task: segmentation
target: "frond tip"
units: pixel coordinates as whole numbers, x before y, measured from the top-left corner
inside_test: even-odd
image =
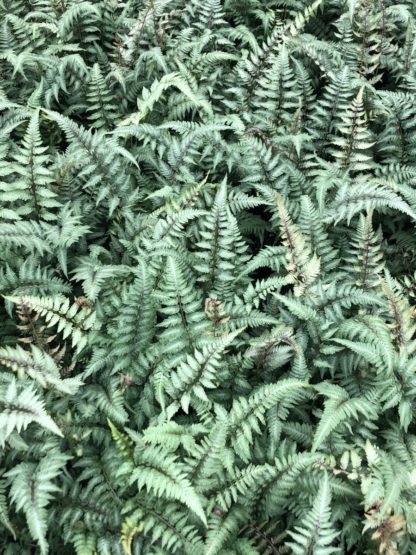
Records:
[[[305,515],[303,521],[304,525],[295,527],[294,531],[288,532],[294,540],[286,544],[293,550],[294,555],[305,555],[309,554],[318,555],[323,555],[340,554],[340,549],[331,546],[338,534],[332,527],[330,506],[331,502],[331,498],[330,483],[327,474],[324,474],[318,493],[315,499],[311,511]]]

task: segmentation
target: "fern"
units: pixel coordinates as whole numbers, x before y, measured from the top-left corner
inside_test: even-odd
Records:
[[[306,248],[304,238],[292,221],[284,206],[280,197],[278,195],[277,201],[280,219],[280,225],[282,234],[287,251],[288,272],[293,278],[295,282],[294,292],[296,296],[301,296],[308,285],[313,282],[319,273],[320,265],[320,261],[316,256],[312,256],[311,250]]]
[[[26,384],[26,387],[22,387],[24,384],[11,379],[9,383],[2,385],[0,392],[1,397],[0,430],[0,437],[2,447],[15,429],[18,432],[27,428],[30,423],[34,422],[48,430],[62,437],[62,433],[55,423],[45,410],[43,401],[38,397],[33,389],[30,385]]]
[[[11,202],[15,208],[16,220],[25,215],[36,219],[53,220],[54,216],[52,209],[59,207],[60,203],[56,199],[56,193],[49,187],[53,180],[49,165],[49,156],[45,154],[47,147],[43,147],[39,127],[39,112],[37,109],[31,118],[19,152],[14,155],[14,159],[9,170],[9,180],[1,185],[2,192],[0,199],[6,205]]]
[[[415,467],[416,341],[415,312],[416,284],[416,149],[415,2],[386,0],[267,0],[128,0],[0,0],[0,526],[0,554],[28,555],[32,552],[93,555],[223,555],[416,553]]]
[[[197,515],[202,522],[206,524],[206,518],[200,497],[196,494],[187,478],[181,465],[174,456],[166,454],[159,448],[152,448],[148,447],[143,453],[140,458],[140,462],[133,472],[130,478],[130,483],[137,483],[139,490],[145,487],[148,491],[153,492],[157,495],[169,499],[175,499],[184,504]]]
[[[57,331],[62,333],[64,339],[71,335],[72,341],[72,347],[76,345],[79,352],[87,343],[85,332],[94,326],[95,318],[95,313],[89,309],[81,307],[76,304],[70,305],[69,300],[63,297],[48,298],[25,297],[7,297],[8,300],[21,306],[23,305],[32,310],[44,318],[47,327],[51,327],[57,325]]]
[[[338,130],[347,137],[334,140],[333,144],[340,148],[336,152],[335,150],[334,155],[343,169],[350,168],[356,171],[366,170],[371,168],[371,155],[369,151],[373,145],[371,138],[366,125],[366,117],[363,104],[363,95],[365,91],[361,88],[349,107],[347,109],[345,115],[342,119],[342,126]]]
[[[47,506],[57,489],[52,480],[56,478],[69,458],[55,451],[53,451],[40,460],[38,464],[30,463],[21,463],[15,466],[14,469],[6,474],[7,478],[12,482],[10,493],[11,499],[16,505],[17,510],[24,511],[27,521],[29,529],[39,545],[41,553],[48,553],[48,545],[46,537],[47,521]]]
[[[341,388],[332,384],[322,383],[317,389],[319,393],[325,395],[328,399],[325,404],[325,408],[316,430],[312,447],[312,452],[320,448],[331,432],[335,429],[347,419],[357,418],[360,413],[368,418],[375,417],[375,408],[370,400],[349,398],[346,392]]]
[[[266,385],[255,392],[247,399],[243,398],[237,399],[234,403],[230,413],[230,434],[233,442],[241,457],[247,460],[249,456],[250,445],[253,441],[253,431],[258,433],[260,431],[259,422],[264,422],[264,412],[284,396],[293,398],[293,400],[302,398],[306,384],[298,380],[284,380],[280,383]]]
[[[74,378],[61,379],[59,371],[52,357],[43,352],[32,344],[30,353],[17,346],[13,349],[8,346],[0,350],[0,364],[11,369],[17,373],[19,377],[23,377],[27,375],[38,382],[44,387],[51,387],[63,393],[74,394],[82,382]]]
[[[174,399],[173,405],[178,404],[187,413],[193,396],[203,401],[209,401],[204,388],[216,388],[216,375],[220,362],[221,355],[241,330],[238,330],[225,337],[217,340],[208,346],[204,346],[201,351],[195,350],[192,356],[187,356],[186,362],[182,362],[178,369],[171,374],[169,380],[169,395]],[[172,409],[168,407],[167,411],[170,413]]]
[[[337,534],[331,527],[330,512],[331,493],[328,477],[325,475],[310,513],[306,515],[304,523],[302,527],[297,527],[295,532],[290,532],[294,542],[287,543],[293,550],[294,554],[304,554],[309,553],[317,555],[331,553],[337,553],[340,551],[330,546]]]

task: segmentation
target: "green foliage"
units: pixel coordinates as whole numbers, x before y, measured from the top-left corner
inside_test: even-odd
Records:
[[[4,448],[5,441],[9,439],[14,430],[18,432],[27,428],[30,423],[34,422],[56,434],[63,435],[55,423],[45,410],[44,403],[34,390],[30,383],[19,380],[17,383],[12,377],[1,388],[0,393],[1,397],[0,430],[0,442]]]
[[[46,507],[58,488],[52,481],[57,477],[69,458],[63,454],[55,451],[51,451],[37,463],[22,462],[6,473],[7,478],[12,482],[10,493],[11,501],[15,503],[17,511],[21,510],[25,513],[28,526],[31,534],[38,543],[42,554],[48,552],[48,545],[46,537],[46,533],[47,511]]]
[[[331,500],[330,487],[327,475],[325,474],[322,483],[312,507],[311,511],[306,515],[302,525],[295,528],[296,532],[289,532],[294,541],[288,544],[292,549],[295,555],[305,555],[311,553],[315,555],[327,555],[340,552],[337,548],[330,547],[338,533],[331,528],[331,521],[330,506]]]
[[[416,236],[416,14],[414,2],[386,0],[190,0],[0,0],[0,553],[7,555],[313,555],[413,555],[416,551]]]

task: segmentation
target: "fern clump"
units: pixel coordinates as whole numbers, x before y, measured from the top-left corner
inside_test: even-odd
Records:
[[[7,555],[262,555],[415,555],[416,547],[416,7],[409,0],[266,0],[0,0],[0,553]]]

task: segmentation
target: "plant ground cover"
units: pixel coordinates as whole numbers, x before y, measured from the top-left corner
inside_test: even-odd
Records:
[[[416,279],[416,6],[408,0],[195,0],[0,0],[0,552],[5,555],[332,555],[416,555],[416,369],[415,312]]]

